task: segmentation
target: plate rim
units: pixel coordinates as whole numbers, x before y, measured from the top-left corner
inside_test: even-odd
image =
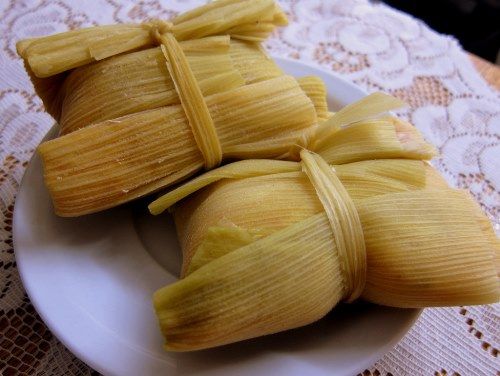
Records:
[[[112,366],[111,368],[103,364],[86,355],[78,345],[78,341],[65,334],[60,328],[57,322],[51,319],[50,312],[44,310],[41,302],[37,296],[36,289],[32,284],[27,272],[24,257],[19,257],[21,253],[17,251],[19,227],[18,223],[22,221],[18,208],[17,201],[20,195],[21,190],[26,186],[27,172],[36,157],[38,158],[35,147],[35,151],[29,162],[28,166],[25,170],[18,188],[13,214],[12,237],[14,253],[18,271],[22,283],[31,303],[42,320],[54,336],[77,358],[95,370],[105,375],[115,374]],[[364,358],[362,362],[359,362],[359,372],[363,372],[366,368],[371,366],[385,354],[392,350],[396,344],[400,342],[417,321],[423,309],[409,309],[413,314],[408,316],[404,326],[402,325],[385,345],[380,347],[369,356]],[[309,61],[306,62],[285,57],[270,55],[279,66],[286,65],[290,65],[299,70],[306,66],[309,71],[303,75],[317,74],[320,76],[325,75],[333,77],[344,85],[355,91],[368,95],[365,91],[336,72],[328,70]],[[40,142],[41,143],[54,135],[57,130],[58,125],[54,124],[47,132]],[[316,72],[310,72],[311,69]]]

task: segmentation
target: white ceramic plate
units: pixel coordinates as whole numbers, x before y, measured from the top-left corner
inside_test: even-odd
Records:
[[[148,216],[142,201],[106,212],[74,219],[59,218],[54,215],[48,193],[44,186],[40,159],[36,155],[31,162],[24,177],[16,203],[14,217],[14,240],[17,263],[25,287],[37,311],[54,334],[78,357],[105,375],[236,375],[353,375],[369,366],[397,343],[418,317],[419,311],[392,309],[366,304],[339,307],[325,318],[310,326],[266,337],[194,353],[167,353],[161,348],[163,343],[151,303],[152,293],[161,286],[175,281],[180,265],[180,253],[171,219],[168,215],[156,217]],[[328,87],[330,108],[335,109],[358,99],[365,95],[362,90],[334,75],[294,61],[275,59],[286,72],[295,76],[319,75]],[[55,135],[53,130],[47,137]]]

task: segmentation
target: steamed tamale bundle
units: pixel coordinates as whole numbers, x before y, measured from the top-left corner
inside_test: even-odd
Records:
[[[184,254],[184,278],[157,291],[154,296],[154,304],[168,350],[183,351],[207,348],[302,326],[318,320],[341,301],[350,302],[360,298],[379,304],[396,307],[420,307],[483,304],[499,301],[500,291],[495,259],[500,249],[498,241],[489,222],[464,191],[450,189],[430,164],[417,159],[377,159],[332,166],[318,155],[302,150],[300,162],[258,160],[237,162],[209,172],[169,193],[163,202],[167,206],[177,203],[173,208],[180,241]],[[155,210],[161,200],[150,206]]]
[[[179,16],[169,22],[156,20],[139,25],[119,25],[90,28],[19,42],[17,47],[35,86],[48,111],[61,125],[61,137],[42,144],[39,149],[43,162],[45,181],[53,200],[56,213],[62,216],[78,216],[112,207],[168,186],[186,178],[203,168],[210,169],[220,165],[224,158],[284,158],[306,129],[311,129],[329,116],[324,85],[317,77],[305,77],[297,80],[284,74],[264,52],[259,44],[275,27],[286,23],[286,16],[272,0],[226,0],[212,3]]]

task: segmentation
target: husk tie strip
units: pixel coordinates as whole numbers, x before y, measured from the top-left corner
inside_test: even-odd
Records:
[[[327,216],[332,230],[340,262],[341,269],[344,277],[345,295],[344,299],[348,302],[354,301],[362,294],[366,281],[366,271],[367,267],[366,256],[366,250],[361,222],[353,201],[332,168],[319,156],[304,150],[300,154],[302,159],[301,164],[303,170],[308,177],[315,190]]]
[[[222,150],[215,126],[197,80],[191,69],[183,50],[176,39],[172,31],[173,24],[165,21],[157,20],[146,24],[150,29],[151,36],[160,46],[165,59],[168,70],[180,99],[181,104],[193,133],[196,143],[204,159],[204,165],[205,169],[211,169],[218,166],[222,160]]]

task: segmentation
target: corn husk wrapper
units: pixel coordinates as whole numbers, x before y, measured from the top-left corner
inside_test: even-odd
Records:
[[[62,127],[63,134],[93,123],[168,104],[172,101],[172,84],[159,50],[133,52],[139,50],[146,50],[161,43],[161,35],[172,33],[181,42],[198,79],[211,77],[220,73],[229,74],[228,57],[219,54],[224,51],[234,57],[235,69],[241,72],[247,83],[276,77],[282,73],[256,42],[263,40],[268,36],[261,30],[264,23],[269,32],[277,26],[287,25],[286,16],[273,0],[226,0],[196,8],[173,19],[171,23],[159,20],[148,21],[142,24],[125,24],[102,26],[70,31],[49,36],[19,41],[16,46],[37,93],[42,100],[46,109]],[[230,34],[233,38],[231,49],[227,51]],[[204,38],[204,43],[197,42],[198,38]],[[207,38],[215,34],[222,37]],[[234,75],[227,79],[234,80]]]
[[[307,76],[298,79],[299,84],[304,92],[306,92],[308,96],[312,101],[315,107],[318,120],[319,123],[326,121],[331,115],[328,109],[328,105],[326,100],[327,96],[326,88],[324,84],[320,78],[316,76]]]
[[[162,51],[159,47],[122,55],[84,66],[74,70],[67,76],[59,94],[61,98],[60,117],[56,118],[61,126],[61,133],[65,134],[92,124],[151,109],[180,103],[178,94],[168,71]],[[187,41],[180,43],[192,71],[200,86],[204,96],[224,91],[250,83],[277,77],[283,74],[266,55],[259,50],[246,46],[247,43],[235,41],[231,42],[228,36],[219,36]],[[237,51],[250,49],[246,54],[253,57],[255,70],[237,57],[238,66],[234,64],[230,51]],[[263,74],[257,61],[267,62],[270,68],[268,73]],[[251,77],[246,80],[243,75]]]
[[[278,67],[274,61],[267,53],[260,44],[256,43],[247,42],[235,39],[231,39],[229,54],[234,67],[243,77],[246,83],[248,84],[274,78],[283,74],[282,70]],[[321,82],[324,91],[324,84]],[[315,90],[321,90],[319,87]]]
[[[155,307],[168,350],[185,351],[211,347],[297,327],[318,320],[348,295],[342,261],[336,247],[335,236],[314,187],[304,173],[288,164],[282,166],[284,172],[277,172],[280,166],[262,164],[262,171],[271,167],[269,174],[257,174],[258,164],[265,161],[255,161],[249,168],[251,177],[244,177],[243,168],[236,174],[208,185],[175,205],[176,223],[182,248],[195,250],[185,266],[185,278],[156,292],[154,298]],[[373,160],[335,166],[336,173],[355,204],[362,225],[367,257],[366,283],[362,296],[368,301],[396,307],[418,307],[491,303],[499,300],[499,281],[495,264],[495,252],[499,252],[499,244],[488,221],[465,192],[450,189],[434,170],[424,162],[412,160]]]
[[[165,25],[157,22],[152,22],[143,24],[123,24],[94,27],[70,31],[45,37],[28,39],[18,42],[17,50],[33,74],[40,78],[52,76],[96,61],[127,52],[154,45],[158,42],[154,32],[159,29],[164,32]],[[224,0],[210,3],[174,18],[170,30],[178,41],[201,38],[213,35],[231,35],[231,28],[235,31],[232,37],[256,41],[263,41],[276,26],[283,26],[287,24],[286,16],[273,0]],[[266,24],[266,30],[262,29],[262,24]]]
[[[180,103],[177,91],[167,69],[165,58],[160,48],[156,47],[113,57],[74,69],[66,74],[43,79],[34,79],[35,87],[48,111],[61,126],[61,133],[65,134],[92,124],[151,109]],[[257,44],[234,40],[230,40],[229,36],[217,36],[185,41],[180,43],[192,71],[199,84],[203,94],[207,95],[228,90],[232,88],[277,77],[284,74]]]

